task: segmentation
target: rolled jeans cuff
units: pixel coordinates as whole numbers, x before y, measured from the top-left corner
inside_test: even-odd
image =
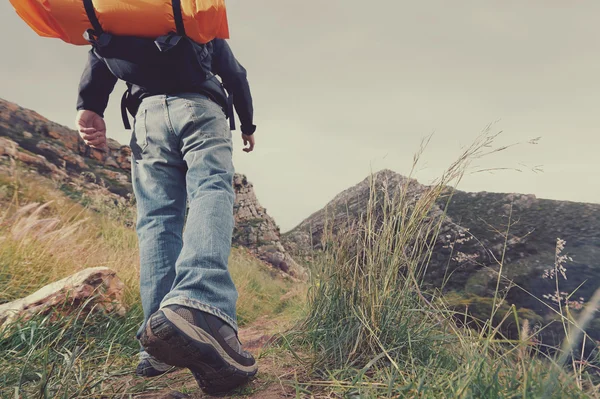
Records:
[[[199,310],[210,314],[219,318],[228,324],[234,329],[237,334],[238,328],[236,321],[234,320],[219,309],[197,300],[181,296],[176,296],[178,297],[170,298],[162,302],[160,306],[161,309],[167,306],[172,305],[178,305],[187,307]]]

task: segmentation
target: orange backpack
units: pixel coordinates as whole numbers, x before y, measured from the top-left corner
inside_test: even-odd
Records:
[[[172,0],[171,2],[162,0],[10,0],[18,15],[40,36],[58,38],[68,43],[79,45],[91,44],[83,35],[89,28],[99,32],[103,31],[115,35],[155,38],[173,32],[186,36],[200,44],[206,43],[215,38],[227,39],[229,36],[225,0]]]

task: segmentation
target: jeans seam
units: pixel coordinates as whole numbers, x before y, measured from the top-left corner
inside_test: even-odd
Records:
[[[164,103],[165,119],[170,135],[170,137],[175,137],[177,136],[173,127],[173,125],[170,116],[168,101],[168,100],[165,96]]]

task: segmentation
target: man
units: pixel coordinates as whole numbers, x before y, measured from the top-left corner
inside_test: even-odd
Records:
[[[197,72],[208,74],[199,84],[192,75],[186,88],[180,84],[189,77],[182,76],[184,68],[162,77],[160,84],[167,88],[172,80],[171,90],[163,92],[128,82],[128,109],[135,114],[132,138],[132,182],[137,204],[137,230],[140,252],[140,288],[145,320],[137,335],[144,349],[137,373],[147,377],[159,375],[174,367],[189,367],[204,392],[217,394],[226,392],[244,383],[258,371],[254,358],[243,350],[237,336],[236,313],[237,292],[227,267],[234,225],[233,212],[234,197],[231,130],[226,120],[226,114],[233,118],[220,83],[211,74],[218,75],[233,98],[233,104],[240,119],[245,152],[252,152],[255,144],[252,100],[245,70],[236,60],[225,40],[216,39],[206,45],[193,44],[194,54],[183,54],[189,46],[179,50],[179,57],[196,57],[199,52],[205,55],[202,62],[213,70]],[[95,47],[90,51],[88,61],[80,82],[76,124],[83,141],[92,148],[106,149],[106,130],[103,114],[117,79],[113,72],[121,67],[120,60],[109,60]],[[128,65],[123,61],[123,65],[140,74],[153,65]]]

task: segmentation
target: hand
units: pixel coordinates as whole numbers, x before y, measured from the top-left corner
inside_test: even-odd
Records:
[[[242,138],[243,140],[244,146],[248,146],[247,145],[250,147],[243,148],[243,151],[248,153],[254,150],[255,142],[254,135],[246,135],[242,134]]]
[[[86,110],[81,110],[77,113],[76,120],[76,124],[79,134],[86,144],[93,148],[101,150],[107,150],[106,131],[106,125],[102,117],[92,111]]]

